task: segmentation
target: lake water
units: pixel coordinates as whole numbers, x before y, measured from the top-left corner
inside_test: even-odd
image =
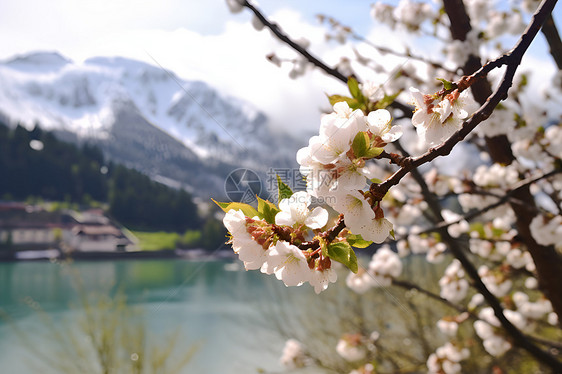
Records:
[[[115,294],[119,289],[137,311],[141,311],[148,333],[147,341],[165,346],[168,336],[178,333],[174,346],[178,352],[184,352],[197,345],[196,354],[182,372],[209,374],[219,373],[240,374],[256,373],[258,368],[274,371],[281,369],[278,363],[284,342],[277,329],[267,324],[272,310],[281,310],[283,301],[275,295],[288,292],[300,298],[316,297],[311,287],[286,289],[280,281],[255,271],[247,272],[239,269],[238,262],[220,261],[150,260],[77,262],[72,264],[38,262],[0,263],[0,308],[9,318],[0,319],[0,360],[2,373],[55,373],[33,349],[40,348],[46,356],[56,360],[66,358],[60,347],[58,333],[76,332],[80,336],[78,317],[85,312],[79,297],[88,294]]]

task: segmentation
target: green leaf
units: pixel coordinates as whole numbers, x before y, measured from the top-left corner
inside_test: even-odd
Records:
[[[393,229],[390,231],[390,234],[394,240],[396,240],[395,233]]]
[[[339,95],[330,95],[332,96],[328,96],[329,101],[332,106],[339,102],[346,101],[351,108],[352,108],[360,106],[360,104],[356,99],[345,96]]]
[[[360,102],[364,102],[365,100],[364,96],[360,90],[358,81],[354,78],[350,77],[347,82],[349,90],[353,98],[357,99]]]
[[[455,88],[456,88],[456,84],[455,84],[452,82],[442,78],[435,78],[438,80],[442,82],[445,89],[446,90],[451,90]]]
[[[358,269],[358,265],[357,260],[355,253],[349,243],[345,242],[337,242],[328,244],[327,249],[327,253],[329,258],[336,261],[341,263],[350,269],[352,272],[357,273]]]
[[[356,248],[366,248],[374,242],[370,241],[367,241],[362,238],[361,235],[357,235],[351,234],[347,236],[347,240],[350,245]]]
[[[382,99],[377,102],[375,108],[378,109],[384,109],[394,102],[399,95],[402,91],[401,90],[396,93],[392,95],[385,95]]]
[[[277,175],[278,193],[278,202],[279,202],[283,199],[291,197],[293,194],[293,192],[289,186],[282,181],[279,175]]]
[[[370,159],[378,156],[384,151],[384,148],[372,147],[368,149],[363,157]]]
[[[371,181],[371,183],[375,183],[378,184],[382,183],[382,180],[377,178],[372,178]]]
[[[255,208],[248,204],[237,202],[218,202],[213,199],[211,200],[216,203],[225,213],[233,209],[242,211],[244,215],[251,218],[257,216],[261,216]]]
[[[260,218],[266,219],[265,220],[265,221],[271,224],[275,224],[275,217],[276,215],[280,210],[272,203],[259,197],[257,197],[258,203],[258,211]]]
[[[367,152],[369,145],[370,145],[370,141],[369,137],[366,132],[361,132],[357,133],[353,141],[352,145],[352,149],[356,157],[359,158],[364,157]]]

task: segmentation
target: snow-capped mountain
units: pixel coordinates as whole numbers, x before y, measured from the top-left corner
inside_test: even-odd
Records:
[[[249,104],[237,99],[224,96],[204,82],[183,80],[171,72],[143,62],[122,58],[96,57],[77,64],[56,53],[40,52],[14,58],[0,64],[0,115],[12,124],[20,123],[29,127],[38,124],[45,129],[54,130],[63,138],[98,143],[110,159],[129,165],[172,184],[176,182],[192,188],[204,196],[222,191],[225,176],[234,168],[243,167],[263,172],[268,168],[293,166],[296,147],[293,142],[273,134],[268,126],[266,116]]]

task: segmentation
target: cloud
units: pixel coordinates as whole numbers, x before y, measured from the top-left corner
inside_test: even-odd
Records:
[[[282,55],[295,57],[294,53],[280,43],[266,31],[258,32],[247,22],[227,21],[222,33],[215,35],[205,35],[182,28],[173,31],[159,30],[129,30],[116,35],[100,35],[96,41],[83,49],[76,48],[73,53],[84,58],[93,55],[119,55],[146,61],[153,64],[157,63],[177,73],[180,77],[193,80],[198,79],[207,82],[224,94],[234,96],[250,102],[269,116],[274,127],[285,130],[298,130],[307,129],[311,131],[318,129],[320,109],[329,107],[324,92],[331,92],[335,89],[342,89],[343,85],[319,72],[315,71],[297,80],[288,79],[289,65],[279,68],[266,60],[265,56],[273,51],[277,51]],[[286,10],[278,12],[272,17],[295,35],[307,35],[314,43],[320,46],[324,36],[321,27],[312,26],[303,21],[298,13]],[[321,46],[317,52],[324,54],[328,50]]]
[[[213,0],[208,2],[171,0],[156,2],[141,0],[143,4],[126,0],[111,0],[83,1],[59,0],[48,6],[41,3],[34,6],[32,0],[21,0],[32,10],[25,16],[26,28],[9,22],[0,27],[0,44],[3,48],[2,57],[6,58],[17,53],[24,53],[34,50],[56,50],[78,62],[94,56],[120,56],[138,59],[154,64],[153,58],[161,65],[186,79],[199,79],[207,82],[223,93],[249,101],[268,115],[275,129],[315,131],[318,127],[320,110],[329,106],[324,94],[346,87],[316,70],[295,81],[288,78],[289,65],[280,69],[266,60],[265,56],[274,51],[292,59],[295,55],[266,31],[257,32],[250,24],[250,15],[246,12],[234,16],[227,13],[223,0]],[[332,65],[340,59],[324,45],[323,28],[304,21],[300,12],[281,8],[270,16],[294,37],[305,36],[312,41],[314,54],[325,55]],[[0,21],[11,17],[22,20],[21,6],[9,8]],[[172,12],[185,15],[185,19],[178,21],[178,16],[173,17]],[[201,24],[215,25],[202,29]],[[184,23],[186,27],[172,27]]]

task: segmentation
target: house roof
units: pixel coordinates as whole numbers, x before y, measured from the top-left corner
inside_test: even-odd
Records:
[[[117,228],[113,226],[109,225],[76,225],[72,230],[73,234],[78,235],[111,235],[117,237],[122,237],[123,233]]]

